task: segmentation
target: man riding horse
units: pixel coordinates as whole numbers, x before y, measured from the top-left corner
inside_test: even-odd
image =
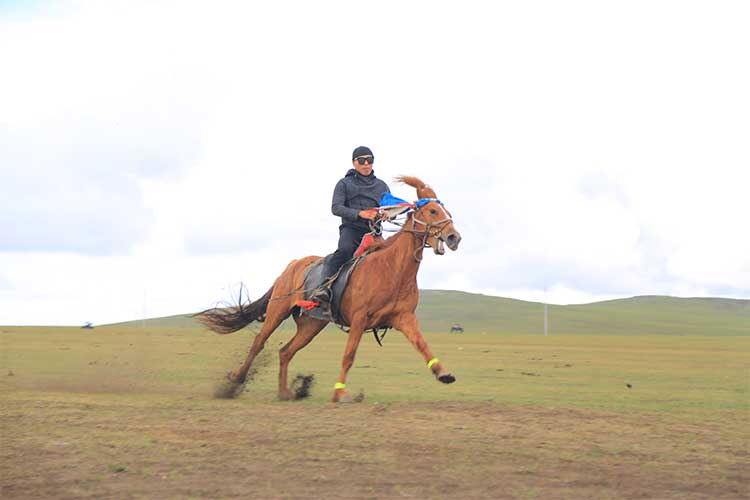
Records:
[[[431,248],[435,255],[445,254],[445,246],[456,251],[462,238],[454,226],[452,216],[439,199],[432,187],[414,176],[399,176],[396,180],[416,189],[417,200],[412,203],[393,197],[384,183],[373,176],[372,169],[373,155],[369,149],[360,146],[353,154],[354,169],[337,184],[334,194],[333,212],[342,217],[339,247],[326,262],[328,273],[336,273],[339,265],[350,258],[359,241],[369,228],[369,221],[388,220],[402,228],[390,238],[373,243],[351,273],[338,307],[341,324],[350,326],[339,375],[333,387],[332,402],[346,402],[354,400],[347,390],[346,381],[364,332],[386,325],[401,331],[422,357],[427,369],[441,383],[450,384],[456,379],[431,350],[422,333],[416,314],[419,295],[417,277],[425,248]],[[199,320],[216,333],[226,334],[238,331],[254,321],[262,321],[262,327],[255,337],[245,360],[240,367],[228,374],[228,379],[234,384],[245,383],[254,360],[270,336],[286,318],[292,317],[297,325],[296,333],[279,351],[278,395],[283,401],[296,398],[288,384],[288,368],[295,354],[310,343],[332,319],[318,318],[302,313],[305,280],[309,269],[318,264],[322,257],[311,255],[291,261],[265,294],[254,301],[227,308],[213,308],[199,314]]]
[[[341,217],[342,222],[339,228],[339,238],[337,250],[325,258],[323,276],[330,278],[352,257],[365,235],[372,230],[371,224],[380,224],[376,220],[379,201],[384,193],[390,192],[388,185],[376,177],[373,169],[374,155],[368,147],[360,146],[353,150],[352,159],[353,166],[335,186],[332,201],[332,214]],[[321,286],[311,295],[311,300],[319,302],[322,310],[329,311],[331,299],[331,289],[327,286]]]

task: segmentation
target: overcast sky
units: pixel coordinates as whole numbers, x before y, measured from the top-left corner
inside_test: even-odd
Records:
[[[396,175],[414,174],[433,186],[464,237],[458,252],[426,256],[419,273],[419,287],[461,290],[564,304],[648,294],[750,298],[750,64],[750,8],[748,2],[629,1],[625,2],[93,2],[0,2],[0,324],[73,324],[110,322],[188,312],[211,307],[244,281],[254,298],[263,293],[291,259],[335,250],[339,221],[329,212],[333,187],[351,166],[351,152],[358,144],[373,148],[376,172],[400,198],[415,199],[414,189],[392,182]]]

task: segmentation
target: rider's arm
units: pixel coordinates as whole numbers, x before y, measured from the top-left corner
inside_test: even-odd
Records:
[[[340,180],[337,184],[334,190],[332,202],[332,213],[337,216],[341,217],[346,220],[353,222],[360,220],[358,216],[359,210],[346,206],[346,186],[343,180]]]

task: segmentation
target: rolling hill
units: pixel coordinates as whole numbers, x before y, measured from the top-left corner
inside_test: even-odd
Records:
[[[679,298],[663,296],[641,296],[581,305],[548,305],[549,334],[688,335],[750,335],[750,300],[715,298]],[[500,333],[543,334],[543,317],[544,305],[540,303],[455,291],[433,290],[421,290],[418,314],[423,330],[427,332],[448,332],[454,323],[460,324],[466,332],[495,334]],[[198,325],[189,314],[147,319],[148,327],[193,328]],[[120,326],[138,326],[141,321],[116,324]],[[290,329],[295,326],[289,319],[281,328]]]

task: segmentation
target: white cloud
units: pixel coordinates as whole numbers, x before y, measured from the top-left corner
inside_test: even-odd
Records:
[[[453,214],[464,237],[459,253],[427,258],[420,271],[420,286],[485,291],[537,299],[546,287],[551,302],[575,302],[647,293],[750,296],[750,232],[746,231],[750,157],[744,142],[750,134],[750,70],[739,62],[750,39],[745,27],[749,11],[743,3],[630,2],[626,7],[598,2],[508,4],[417,2],[363,6],[348,2],[273,4],[174,2],[73,2],[12,11],[0,23],[0,65],[0,147],[0,273],[6,282],[0,293],[0,323],[99,322],[133,318],[142,313],[144,291],[149,312],[158,316],[210,306],[232,283],[251,282],[251,293],[260,295],[292,257],[330,252],[336,245],[338,221],[330,214],[330,191],[349,166],[349,151],[363,143],[375,149],[377,174],[388,181],[397,174],[415,174],[432,184]],[[391,186],[398,196],[413,197],[411,188]]]

